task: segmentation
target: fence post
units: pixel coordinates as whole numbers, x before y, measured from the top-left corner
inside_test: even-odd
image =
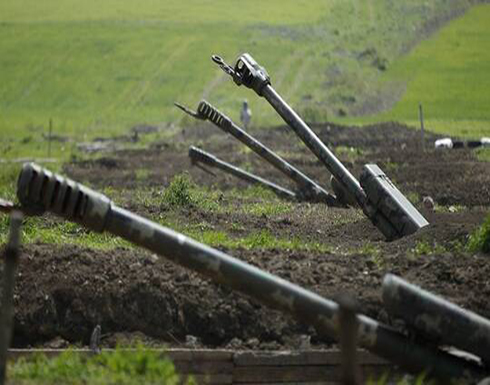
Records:
[[[20,240],[20,232],[23,216],[20,211],[14,210],[10,216],[10,230],[9,239],[4,256],[4,265],[3,296],[1,304],[0,323],[0,385],[4,385],[6,380],[7,364],[7,358],[9,346],[11,341],[13,312],[13,297],[15,281],[15,276],[18,263]]]
[[[425,134],[424,121],[422,104],[420,102],[419,104],[419,116],[421,128],[421,133],[422,149],[425,153]]]
[[[341,349],[342,373],[342,385],[360,385],[362,384],[360,371],[358,363],[357,354],[358,322],[356,313],[357,306],[355,300],[347,294],[343,294],[336,299],[339,306],[340,345]]]

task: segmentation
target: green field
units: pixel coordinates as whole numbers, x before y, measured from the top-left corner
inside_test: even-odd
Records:
[[[490,60],[490,5],[480,5],[469,10],[465,16],[453,21],[431,38],[418,45],[410,54],[395,62],[392,68],[387,72],[384,81],[389,82],[406,82],[406,91],[400,101],[388,112],[375,116],[374,120],[399,120],[418,126],[418,104],[423,103],[427,128],[438,132],[469,136],[490,135]]]
[[[403,59],[397,59],[418,41],[430,20],[457,12],[468,5],[467,0],[394,2],[386,0],[237,1],[213,1],[195,0],[184,2],[147,0],[136,3],[128,0],[89,1],[61,0],[0,2],[0,149],[3,158],[46,155],[46,145],[41,136],[46,133],[49,120],[53,120],[55,134],[68,136],[76,140],[125,133],[136,124],[182,124],[182,114],[171,105],[177,100],[194,107],[203,96],[236,120],[242,99],[248,98],[254,113],[254,125],[277,125],[280,121],[267,103],[257,98],[251,91],[237,88],[210,61],[210,54],[219,53],[231,62],[239,53],[248,51],[270,71],[274,87],[309,121],[339,120],[339,115],[357,116],[381,94],[386,100],[396,100],[408,81],[407,94],[392,113],[375,117],[413,121],[419,99],[426,105],[432,128],[444,129],[444,125],[432,123],[441,120],[467,120],[482,133],[486,131],[488,87],[485,71],[488,67],[488,53],[481,49],[488,41],[488,5],[471,12]],[[74,150],[73,144],[54,144],[54,154],[66,159]],[[422,65],[418,55],[431,58]],[[458,95],[474,95],[461,101]],[[447,89],[454,91],[455,98],[450,98]],[[427,54],[434,49],[441,54]],[[454,50],[455,41],[461,47]],[[419,97],[420,92],[429,99]],[[440,87],[442,81],[448,88]]]

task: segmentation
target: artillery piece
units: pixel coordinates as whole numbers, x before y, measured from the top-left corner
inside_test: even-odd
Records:
[[[98,232],[106,231],[150,250],[180,265],[202,274],[216,283],[225,285],[251,297],[265,305],[290,315],[301,321],[314,326],[320,334],[338,340],[339,327],[338,305],[334,302],[196,241],[184,235],[139,216],[117,206],[107,197],[71,180],[51,172],[34,164],[25,164],[19,176],[17,194],[23,212],[27,214],[41,214],[48,211]],[[446,381],[452,380],[464,382],[482,378],[487,374],[483,367],[434,348],[418,343],[364,315],[358,315],[358,335],[360,345],[374,353],[391,361],[408,371],[415,373],[425,372],[428,376]]]
[[[297,185],[297,190],[295,193],[298,199],[307,201],[320,202],[324,202],[331,206],[339,206],[340,204],[336,197],[329,193],[310,178],[278,155],[247,132],[236,125],[231,119],[205,100],[201,100],[195,112],[178,103],[173,103],[179,108],[194,118],[201,120],[208,120],[225,132],[230,134],[244,144],[270,164],[289,178]]]
[[[461,308],[454,304],[421,288],[409,283],[394,275],[389,274],[384,277],[383,284],[383,303],[389,313],[404,320],[409,327],[436,343],[455,347],[474,354],[480,357],[488,364],[490,363],[490,320],[484,318],[477,314]]]
[[[238,86],[243,85],[255,91],[260,97],[264,97],[276,111],[326,167],[343,188],[353,196],[366,215],[388,240],[396,239],[413,233],[429,224],[426,220],[399,190],[395,186],[378,166],[374,164],[368,164],[364,166],[359,182],[335,156],[331,151],[273,88],[267,71],[256,62],[249,54],[245,53],[239,56],[234,67],[228,66],[221,57],[213,54],[212,59],[227,74],[231,76],[233,80]]]
[[[189,154],[192,164],[198,165],[196,164],[202,163],[212,167],[218,168],[239,178],[247,181],[251,183],[260,185],[273,191],[278,197],[289,199],[297,199],[296,193],[267,180],[239,168],[218,158],[215,156],[203,150],[193,146],[189,147]]]

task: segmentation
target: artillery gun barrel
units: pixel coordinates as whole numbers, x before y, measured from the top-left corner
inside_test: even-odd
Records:
[[[189,149],[189,156],[191,159],[192,163],[201,163],[218,168],[224,171],[248,182],[261,185],[273,191],[277,195],[283,198],[294,199],[298,198],[295,193],[274,183],[239,168],[231,164],[221,160],[215,156],[196,147],[192,146]]]
[[[448,301],[406,281],[394,275],[387,274],[383,281],[383,301],[387,310],[395,316],[402,318],[408,325],[420,332],[429,339],[441,344],[453,346],[481,357],[486,363],[490,363],[490,321],[474,313],[464,309]]]
[[[291,315],[299,320],[316,327],[319,333],[334,339],[338,339],[338,307],[336,303],[203,244],[165,227],[116,206],[107,197],[64,177],[52,173],[34,164],[26,164],[19,175],[17,196],[25,212],[40,213],[47,210],[98,232],[106,231],[150,250],[178,264],[204,275],[216,283],[228,286],[259,301],[268,306]],[[416,373],[426,371],[429,376],[446,380],[451,379],[464,381],[483,378],[486,373],[481,367],[436,349],[412,342],[404,336],[363,315],[358,315],[360,345],[376,354],[396,363],[407,370]]]
[[[234,68],[225,63],[221,57],[214,55],[211,59],[231,76],[237,85],[243,85],[255,91],[260,97],[264,97],[307,146],[327,168],[335,178],[349,193],[353,195],[361,208],[371,221],[385,236],[389,241],[412,233],[423,227],[429,225],[427,221],[393,184],[378,166],[370,164],[364,166],[360,184],[357,180],[308,126],[271,86],[270,78],[266,70],[257,63],[249,54],[245,53],[238,58]]]
[[[205,100],[201,100],[197,109],[197,113],[191,113],[191,116],[210,121],[225,132],[230,134],[240,141],[282,173],[292,180],[298,185],[301,198],[307,200],[324,202],[331,206],[338,206],[339,204],[334,196],[326,191],[314,181],[274,152],[247,132],[236,125],[231,119]],[[178,107],[189,113],[188,110],[177,104]]]

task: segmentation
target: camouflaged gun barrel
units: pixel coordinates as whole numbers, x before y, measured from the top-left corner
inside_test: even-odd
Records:
[[[385,236],[389,240],[399,238],[412,233],[423,227],[429,225],[427,221],[403,195],[376,165],[365,165],[360,184],[357,180],[308,126],[271,86],[270,78],[266,70],[262,67],[248,54],[242,54],[237,60],[234,68],[225,63],[219,56],[214,55],[212,58],[225,72],[231,76],[237,85],[244,85],[266,99],[283,119],[326,167],[340,184],[353,195],[360,206],[373,223]]]
[[[241,179],[251,183],[261,185],[273,191],[277,195],[283,198],[296,199],[296,194],[293,192],[267,180],[243,170],[231,164],[221,160],[215,156],[196,147],[192,146],[189,149],[189,156],[193,164],[194,163],[202,163],[212,167],[218,168]]]
[[[269,163],[274,167],[296,183],[298,187],[298,194],[300,199],[311,201],[324,202],[331,206],[337,206],[338,203],[333,195],[329,193],[307,176],[248,133],[236,125],[231,119],[205,100],[201,100],[197,109],[197,113],[191,115],[210,121],[225,132],[229,133]]]
[[[466,310],[444,299],[405,281],[396,275],[387,274],[383,281],[383,301],[387,310],[395,316],[404,320],[408,325],[436,343],[453,346],[476,355],[486,362],[490,364],[490,321],[472,312]]]
[[[338,339],[338,304],[221,252],[165,227],[118,207],[106,197],[71,180],[52,173],[34,164],[25,164],[19,177],[17,195],[24,212],[39,213],[50,211],[68,220],[76,222],[95,231],[106,231],[148,249],[180,265],[197,272],[219,284],[223,284],[244,294],[270,307],[291,315],[301,321],[316,327],[319,333],[334,339]],[[436,349],[412,342],[404,336],[363,315],[358,315],[359,331],[358,337],[360,345],[414,373],[426,372],[429,377],[439,378],[445,381],[449,379],[464,381],[483,378],[486,373],[481,367]]]

